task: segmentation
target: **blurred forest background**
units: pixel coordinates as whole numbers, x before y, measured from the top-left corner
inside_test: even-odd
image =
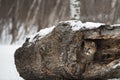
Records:
[[[40,29],[54,25],[60,21],[65,20],[76,19],[80,20],[84,22],[88,21],[99,22],[109,24],[119,24],[120,22],[120,0],[0,0],[0,44],[20,44],[24,41],[26,36],[30,35],[39,31]]]

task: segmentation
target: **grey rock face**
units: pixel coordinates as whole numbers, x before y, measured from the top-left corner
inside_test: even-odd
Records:
[[[120,59],[120,45],[119,41],[120,37],[120,31],[119,33],[120,27],[120,26],[115,26],[111,28],[105,25],[101,26],[98,28],[93,29],[89,29],[74,31],[72,30],[70,25],[66,23],[59,23],[51,33],[47,35],[43,38],[39,40],[37,40],[31,45],[29,45],[29,41],[27,40],[23,45],[23,46],[16,50],[15,55],[15,63],[20,76],[27,80],[71,80],[76,79],[78,80],[83,79],[87,80],[100,79],[105,79],[117,77],[120,77],[120,69],[119,71],[120,66],[114,67],[119,63]],[[87,55],[84,49],[85,48],[89,49],[91,53]]]

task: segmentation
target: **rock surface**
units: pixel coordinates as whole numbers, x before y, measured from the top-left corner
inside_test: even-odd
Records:
[[[40,39],[39,40],[40,35],[37,35],[32,39],[37,38],[34,42],[29,42],[30,38],[26,39],[26,41],[23,45],[23,46],[16,50],[15,55],[15,63],[18,71],[21,77],[22,77],[26,80],[76,80],[81,80],[79,79],[85,80],[102,79],[116,78],[120,78],[120,31],[120,26],[101,25],[101,26],[92,29],[83,27],[81,29],[74,31],[72,28],[71,24],[67,22],[61,22],[48,34]]]

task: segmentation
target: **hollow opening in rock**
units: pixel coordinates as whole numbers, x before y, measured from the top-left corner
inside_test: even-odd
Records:
[[[107,64],[114,60],[118,59],[119,57],[120,59],[120,39],[97,39],[91,40],[93,39],[86,39],[94,42],[95,42],[96,46],[96,50],[97,48],[95,55],[94,56],[94,60],[92,61],[102,63],[104,64]]]

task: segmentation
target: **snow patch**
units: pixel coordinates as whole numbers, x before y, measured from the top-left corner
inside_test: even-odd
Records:
[[[58,23],[60,24],[61,23],[65,23],[70,24],[72,31],[77,31],[81,29],[91,29],[100,27],[100,26],[105,24],[101,23],[97,23],[91,22],[82,23],[81,21],[75,20],[71,20],[67,21],[62,21]],[[48,34],[52,32],[55,27],[55,26],[47,28],[41,30],[37,33],[33,35],[28,35],[27,38],[28,38],[30,43],[33,43],[37,40],[39,40],[44,37]]]
[[[75,20],[71,20],[69,21],[65,21],[65,23],[69,23],[70,25],[71,27],[72,25],[72,30],[75,31],[82,29],[92,29],[100,27],[101,25],[105,25],[106,24],[102,23],[88,22],[83,23],[80,21]]]
[[[111,25],[111,27],[113,27],[120,26],[120,24],[115,24]]]
[[[21,46],[19,45],[0,45],[0,52],[1,50],[0,55],[0,80],[23,80],[19,75],[16,69],[14,58],[14,53],[17,48]]]
[[[120,67],[120,60],[119,63],[113,66],[113,69],[116,69],[114,68]]]
[[[33,35],[29,35],[28,37],[29,39],[30,37],[29,42],[33,42],[33,43],[37,40],[39,40],[44,37],[48,34],[52,32],[52,31],[55,27],[54,25],[53,27],[49,27],[49,28],[42,29],[37,33]]]

